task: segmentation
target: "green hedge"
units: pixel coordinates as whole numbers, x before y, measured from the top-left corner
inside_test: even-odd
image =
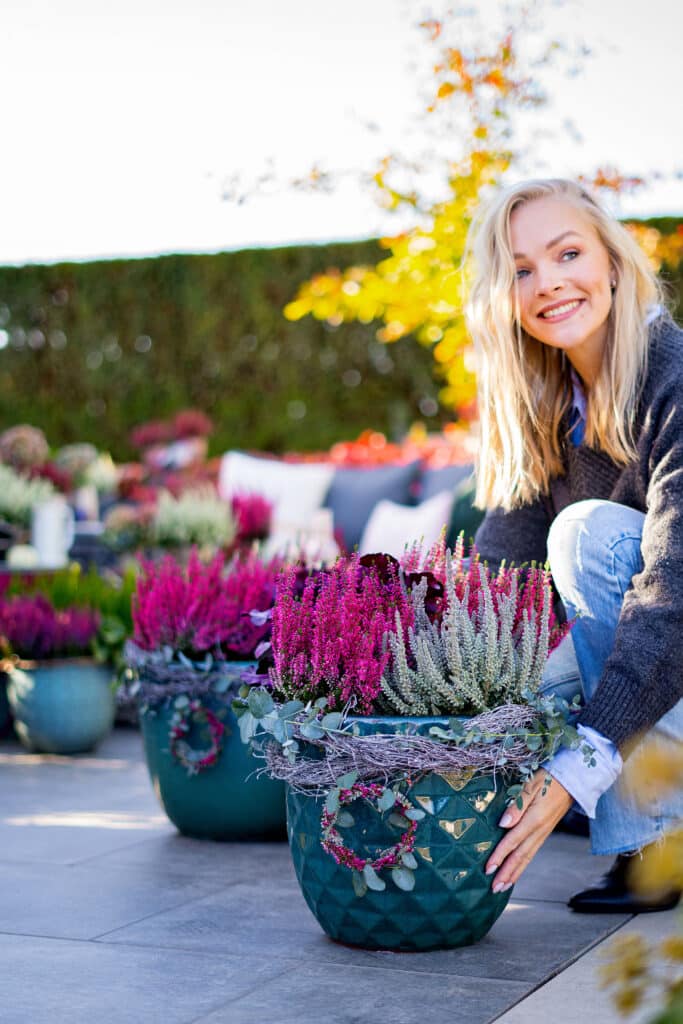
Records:
[[[0,429],[25,421],[44,429],[52,446],[87,439],[121,459],[134,455],[126,440],[130,429],[143,420],[168,416],[183,407],[199,407],[212,416],[217,427],[210,447],[213,454],[233,446],[275,451],[321,449],[370,427],[397,438],[415,419],[423,419],[433,428],[448,417],[447,410],[425,416],[438,392],[430,351],[407,339],[387,347],[375,341],[375,325],[348,324],[333,329],[310,318],[291,325],[280,312],[302,281],[327,267],[376,262],[382,252],[374,241],[361,243],[250,250],[212,255],[177,255],[154,258],[0,268],[0,329],[8,331],[10,342],[0,350]],[[683,287],[680,273],[675,281],[680,313]]]

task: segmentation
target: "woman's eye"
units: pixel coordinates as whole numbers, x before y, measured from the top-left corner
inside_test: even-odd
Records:
[[[520,268],[516,270],[515,276],[517,280],[521,279],[523,275],[525,275],[529,273],[530,272],[526,269],[524,268]]]
[[[565,257],[572,259],[576,258],[579,254],[579,250],[571,249],[569,250],[565,250],[562,254],[562,260],[565,260]]]

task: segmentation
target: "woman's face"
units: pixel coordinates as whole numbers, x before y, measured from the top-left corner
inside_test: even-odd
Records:
[[[564,350],[579,373],[588,384],[592,383],[600,367],[607,334],[607,321],[612,303],[611,282],[614,278],[608,252],[588,218],[572,203],[561,198],[545,197],[526,202],[513,211],[510,222],[510,233],[516,268],[516,284],[521,325],[527,333],[547,345]]]

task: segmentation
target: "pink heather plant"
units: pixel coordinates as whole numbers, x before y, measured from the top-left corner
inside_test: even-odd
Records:
[[[82,608],[69,608],[57,611],[43,594],[10,598],[0,602],[0,643],[11,653],[25,659],[38,660],[91,654],[93,641],[99,628],[100,617],[98,612]]]
[[[262,612],[271,608],[275,598],[276,580],[282,569],[282,561],[277,558],[265,563],[253,552],[235,560],[223,584],[228,606],[228,617],[225,624],[227,632],[222,645],[231,656],[244,659],[252,658],[258,645],[270,631],[270,621],[257,626],[248,614],[253,611]]]
[[[209,652],[219,661],[237,657],[250,658],[265,630],[252,624],[247,614],[254,609],[265,610],[272,604],[275,587],[275,578],[280,567],[277,563],[263,564],[255,555],[236,561],[226,574],[224,556],[220,552],[207,564],[202,563],[194,548],[185,569],[170,555],[157,563],[145,562],[133,599],[134,643],[143,650],[156,651],[168,647],[191,658],[201,659]]]
[[[237,524],[238,531],[237,540],[242,543],[265,538],[269,535],[273,508],[272,504],[260,494],[250,493],[238,494],[234,495],[231,502],[232,512]]]
[[[339,560],[330,570],[319,572],[305,581],[302,595],[296,568],[286,570],[278,582],[272,620],[272,651],[274,663],[270,676],[273,687],[288,699],[312,700],[327,697],[329,708],[340,708],[353,700],[355,712],[369,714],[380,691],[381,678],[391,656],[383,647],[384,634],[395,627],[397,611],[406,631],[414,620],[414,614],[397,572],[362,565],[357,555]]]

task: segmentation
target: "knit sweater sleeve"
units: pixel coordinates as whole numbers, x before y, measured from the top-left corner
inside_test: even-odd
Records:
[[[547,539],[550,523],[546,503],[541,499],[507,512],[497,508],[488,511],[475,536],[475,545],[483,561],[488,562],[494,572],[503,560],[508,564],[519,565],[533,561],[544,563],[547,557]]]
[[[579,718],[580,723],[594,728],[622,748],[629,739],[650,728],[683,697],[683,377],[680,372],[680,359],[669,361],[669,369],[649,405],[638,445],[646,506],[641,546],[643,570],[634,576],[624,598],[612,651],[596,691]]]

